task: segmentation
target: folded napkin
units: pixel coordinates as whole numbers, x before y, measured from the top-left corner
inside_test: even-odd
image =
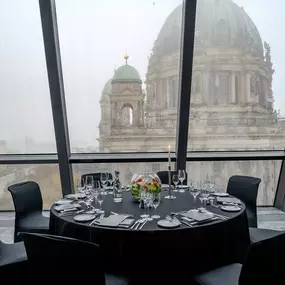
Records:
[[[76,210],[81,207],[79,204],[65,204],[63,205],[55,206],[54,209],[59,212],[60,211],[69,211]]]
[[[224,203],[237,204],[241,204],[241,201],[238,199],[234,197],[217,197],[217,202],[220,203]]]
[[[186,213],[182,214],[182,216],[184,216],[188,218],[192,219],[199,222],[208,220],[213,218],[214,216],[214,214],[209,212],[199,212],[189,211]]]
[[[100,218],[97,222],[97,224],[101,226],[112,227],[117,227],[128,217],[130,216],[128,215],[111,215],[108,217],[104,217]]]

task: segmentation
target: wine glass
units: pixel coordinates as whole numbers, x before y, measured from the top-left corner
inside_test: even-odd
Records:
[[[190,190],[190,192],[192,195],[194,199],[194,203],[192,204],[194,204],[192,212],[193,211],[197,211],[196,207],[196,203],[197,197],[200,193],[200,190],[196,187],[192,187]]]
[[[140,198],[142,201],[144,206],[145,212],[145,213],[140,216],[142,218],[147,218],[150,216],[146,213],[146,196],[147,194],[143,186],[141,186],[140,194]]]
[[[104,190],[105,191],[103,191],[106,196],[107,194],[106,189],[108,181],[108,176],[106,172],[102,172],[100,176],[100,178],[101,184]]]
[[[179,179],[177,174],[174,174],[172,178],[173,178],[173,182],[175,185],[175,189],[172,191],[177,192],[178,192],[177,186],[179,182]]]
[[[178,178],[181,183],[181,187],[179,191],[180,193],[184,193],[186,191],[183,189],[183,185],[182,184],[186,177],[185,172],[184,170],[178,170]]]
[[[97,208],[96,208],[97,198],[99,194],[100,185],[100,181],[94,181],[94,186],[92,190],[91,191],[92,196],[94,201],[94,206],[96,206],[92,208],[96,211],[100,210]]]
[[[98,191],[97,202],[98,200],[99,205],[99,209],[98,213],[100,214],[104,214],[104,210],[102,210],[102,204],[105,198],[105,193],[104,189],[100,188]]]
[[[152,204],[155,210],[154,213],[155,214],[150,217],[154,219],[159,219],[160,217],[161,216],[157,215],[157,207],[159,206],[161,199],[161,194],[159,193],[154,193],[153,192],[152,197],[153,195]]]
[[[154,218],[150,217],[150,209],[152,206],[152,204],[153,196],[151,192],[147,191],[145,197],[145,204],[148,210],[148,211],[147,217],[148,215],[147,219],[146,217],[147,221],[152,221],[153,219]]]
[[[106,193],[110,194],[113,194],[113,190],[111,188],[113,185],[113,177],[112,173],[107,173],[107,177],[108,185],[110,188],[108,192]]]
[[[77,189],[78,193],[83,193],[85,188],[84,183],[84,182],[81,178],[81,176],[78,180],[77,185]]]
[[[85,183],[85,187],[86,195],[90,195],[90,191],[92,190],[94,183],[94,179],[92,175],[87,175],[86,178]]]
[[[202,205],[201,209],[202,211],[206,211],[206,204],[208,200],[208,198],[210,195],[209,188],[208,190],[208,186],[205,182],[204,184],[203,182],[201,192],[200,194],[201,198],[200,198]]]

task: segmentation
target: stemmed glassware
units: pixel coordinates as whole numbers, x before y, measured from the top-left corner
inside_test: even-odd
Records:
[[[191,193],[194,199],[194,206],[192,211],[197,211],[196,207],[196,203],[197,197],[200,193],[200,189],[197,188],[199,187],[194,187],[193,185],[190,189],[190,193]]]
[[[94,179],[92,175],[88,175],[86,176],[85,185],[85,192],[87,196],[90,195],[90,191],[91,191],[94,185]]]
[[[113,177],[112,173],[107,173],[107,179],[109,188],[110,187],[109,191],[106,192],[109,194],[113,194],[113,190],[111,188],[113,185]]]
[[[185,191],[183,188],[183,181],[185,180],[186,176],[185,171],[183,170],[178,170],[178,178],[181,183],[181,187],[179,191],[180,193],[184,193]]]
[[[100,178],[101,184],[104,190],[103,193],[104,191],[104,195],[107,195],[106,189],[108,181],[108,176],[106,172],[101,172]]]
[[[140,199],[142,200],[144,207],[145,211],[144,214],[143,214],[139,217],[144,218],[148,218],[149,216],[146,211],[146,199],[147,199],[146,197],[147,193],[143,186],[142,185],[140,192]]]
[[[148,210],[148,211],[147,217],[148,215],[147,219],[146,217],[147,221],[152,221],[153,219],[154,218],[150,217],[150,208],[152,207],[152,203],[153,197],[152,193],[148,191],[146,191],[145,200],[145,206],[146,206]]]
[[[98,213],[100,214],[104,214],[104,209],[103,211],[101,207],[103,202],[105,198],[105,190],[101,188],[98,191],[97,200],[99,204],[99,209]]]
[[[154,215],[151,216],[152,219],[159,219],[160,217],[157,213],[157,207],[159,206],[161,199],[161,194],[159,193],[152,193],[152,204],[155,210],[154,211]]]
[[[206,211],[206,206],[208,199],[209,195],[210,197],[210,192],[208,188],[208,184],[207,183],[203,183],[202,186],[201,192],[200,194],[200,198],[202,205],[201,209],[202,211]]]
[[[178,192],[177,186],[179,182],[179,179],[177,174],[174,174],[172,178],[173,180],[174,185],[175,183],[175,189],[172,191],[177,192]]]
[[[84,191],[85,187],[84,182],[81,177],[78,179],[77,185],[77,189],[78,193],[84,193]]]

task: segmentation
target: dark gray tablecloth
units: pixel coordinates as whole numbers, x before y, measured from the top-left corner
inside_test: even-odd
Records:
[[[215,222],[190,228],[184,225],[175,229],[162,229],[157,226],[157,220],[148,222],[142,230],[136,231],[114,228],[105,228],[98,226],[88,226],[89,222],[85,224],[75,222],[72,216],[59,217],[57,213],[52,206],[50,220],[51,233],[73,237],[95,242],[101,246],[105,256],[105,264],[108,271],[115,273],[122,273],[132,277],[140,277],[143,270],[145,276],[160,276],[159,281],[163,276],[169,281],[173,275],[177,282],[177,274],[182,277],[189,276],[230,263],[243,261],[249,244],[248,227],[244,203],[241,212],[229,213],[208,205],[209,210],[229,217],[229,220]],[[188,192],[184,193],[173,193],[178,197],[174,200],[163,199],[157,211],[160,216],[164,217],[171,212],[176,212],[193,208],[193,197]],[[136,219],[143,213],[144,209],[139,209],[138,204],[133,202],[130,192],[125,192],[123,203],[114,203],[111,195],[107,195],[102,207],[107,211],[113,211],[119,213],[133,214]],[[168,192],[163,192],[162,197],[166,196]]]

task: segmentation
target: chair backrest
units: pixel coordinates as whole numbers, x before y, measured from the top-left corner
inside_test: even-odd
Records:
[[[29,181],[12,185],[8,187],[13,199],[15,210],[16,215],[16,219],[24,216],[29,213],[38,211],[42,211],[43,203],[42,197],[39,185],[35,182]]]
[[[228,182],[227,188],[227,192],[231,195],[235,196],[236,197],[245,203],[248,222],[249,227],[257,227],[257,211],[256,207],[258,190],[261,180],[262,179],[253,177],[236,175],[231,177],[230,178]]]
[[[85,282],[88,284],[105,285],[105,278],[103,266],[104,261],[102,260],[99,245],[71,238],[42,234],[23,233],[23,238],[27,253],[30,279],[36,284],[40,283],[43,280],[34,280],[40,277],[44,278],[44,284],[78,284]]]
[[[81,183],[84,183],[86,179],[86,176],[92,176],[94,181],[99,181],[101,186],[102,187],[100,179],[101,177],[101,172],[97,173],[91,173],[83,174],[81,177]],[[107,173],[111,175],[111,176],[113,180],[113,176],[112,173]],[[108,184],[110,183],[109,182],[107,184],[108,186],[112,186]]]
[[[241,273],[239,279],[239,285],[247,285],[256,284],[260,285],[277,284],[284,284],[285,254],[285,233],[280,232],[280,235],[251,244],[248,252],[247,257],[242,267]]]
[[[160,171],[158,172],[157,173],[157,174],[160,179],[162,184],[167,184],[169,183],[168,178],[168,171]],[[176,171],[171,171],[171,184],[174,185],[173,180],[173,175],[179,173]],[[187,185],[187,180],[188,176],[186,170],[185,172],[186,178],[183,182],[183,185]]]

